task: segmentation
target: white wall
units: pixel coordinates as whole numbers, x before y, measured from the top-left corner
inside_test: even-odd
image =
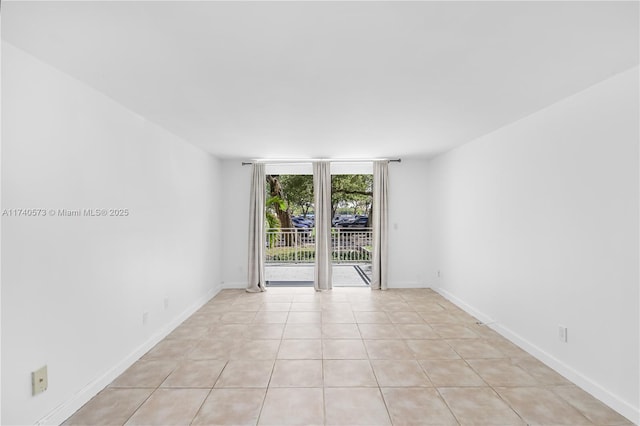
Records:
[[[389,192],[390,196],[389,243],[390,248],[389,263],[389,286],[393,288],[414,287],[425,287],[427,278],[424,261],[424,253],[426,245],[427,215],[428,207],[426,197],[417,195],[426,180],[426,160],[403,160],[400,164],[392,162],[389,166]],[[251,166],[241,166],[241,160],[223,160],[224,197],[223,230],[223,279],[225,288],[245,288],[247,277],[248,212],[251,171]]]
[[[427,239],[427,227],[431,210],[427,197],[423,196],[427,173],[427,160],[404,160],[400,163],[389,163],[389,288],[427,287],[427,283],[429,267],[425,261],[425,252],[430,243]]]
[[[249,198],[252,170],[251,166],[241,166],[241,159],[234,160],[222,160],[223,202],[222,222],[220,224],[224,244],[222,252],[222,281],[225,288],[247,288],[248,245]]]
[[[138,116],[94,90],[3,42],[2,47],[2,209],[37,208],[46,209],[127,208],[128,217],[2,217],[2,424],[33,424],[41,419],[53,423],[63,420],[145,351],[183,318],[215,293],[220,284],[220,161]],[[30,372],[46,364],[49,369],[49,389],[41,395],[30,396]],[[142,325],[142,312],[148,312],[148,324]],[[169,298],[169,309],[164,309],[164,297]]]
[[[639,334],[638,251],[639,188],[638,71],[637,67],[587,89],[519,121],[431,161],[428,168],[429,204],[435,210],[429,234],[434,249],[431,255],[431,283],[449,297],[486,319],[497,321],[497,329],[544,360],[559,371],[634,421],[638,421]],[[568,327],[568,343],[558,341],[559,324]]]

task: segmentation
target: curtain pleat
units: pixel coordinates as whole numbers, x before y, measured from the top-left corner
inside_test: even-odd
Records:
[[[373,250],[372,273],[371,289],[387,290],[388,266],[388,161],[384,161],[375,161],[373,165],[373,204],[372,209],[373,219],[372,223],[373,229]]]
[[[330,163],[323,161],[313,162],[314,199],[315,213],[315,229],[316,235],[315,248],[316,250],[315,259],[314,286],[316,291],[329,290],[332,288],[331,232],[331,180]]]
[[[252,166],[252,176],[249,214],[248,283],[247,292],[259,292],[266,291],[265,272],[265,247],[266,243],[265,228],[265,198],[266,184],[265,165],[262,163],[254,163]]]

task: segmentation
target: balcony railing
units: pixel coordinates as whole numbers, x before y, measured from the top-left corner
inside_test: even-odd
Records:
[[[296,263],[315,263],[315,229],[301,228],[268,228],[266,232],[266,264],[283,263],[289,264]],[[371,262],[372,228],[331,228],[332,242],[332,258],[334,263],[367,263]]]

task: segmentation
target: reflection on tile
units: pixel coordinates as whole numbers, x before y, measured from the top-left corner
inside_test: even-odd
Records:
[[[157,389],[134,414],[126,423],[126,425],[183,425],[188,424],[192,421],[205,399],[209,393],[209,389]]]
[[[365,339],[400,339],[401,337],[397,330],[395,326],[391,324],[358,324],[362,338]]]
[[[379,324],[390,323],[390,320],[386,312],[380,311],[355,311],[354,313],[357,323],[361,323],[365,324],[366,323]]]
[[[325,388],[325,399],[326,425],[390,425],[390,419],[380,392],[379,388]]]
[[[458,425],[458,423],[436,390],[431,388],[381,388],[393,424],[402,425]]]
[[[264,403],[258,425],[324,425],[323,392],[322,388],[269,388]]]

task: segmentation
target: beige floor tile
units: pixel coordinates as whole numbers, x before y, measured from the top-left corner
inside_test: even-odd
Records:
[[[323,387],[323,368],[321,360],[276,360],[269,387]]]
[[[401,339],[401,337],[395,326],[392,324],[366,324],[362,323],[357,325],[360,329],[360,333],[363,339]]]
[[[266,389],[213,389],[203,404],[197,415],[193,421],[192,425],[200,425],[204,426],[219,425],[237,426],[244,425],[256,425],[264,399],[266,393]]]
[[[183,425],[190,424],[197,413],[200,407],[209,393],[210,389],[157,389],[134,414],[127,422],[126,425],[146,425],[144,426],[157,425],[165,426],[172,425]]]
[[[287,324],[317,324],[321,323],[321,311],[315,312],[289,312],[287,320]]]
[[[487,385],[482,378],[475,373],[464,360],[419,360],[420,364],[426,372],[433,385],[437,387],[464,387],[469,386],[478,387]]]
[[[362,340],[358,339],[322,339],[323,359],[367,359],[367,354]]]
[[[258,311],[253,320],[253,324],[282,324],[286,323],[289,313],[288,311]]]
[[[283,335],[283,339],[320,339],[322,334],[321,332],[322,328],[320,324],[286,324]]]
[[[505,388],[500,387],[495,389],[501,397],[507,401],[510,405],[528,424],[547,425],[569,425],[573,426],[586,425],[592,425],[592,423],[578,411],[550,390],[536,387],[516,388],[513,387]]]
[[[422,318],[417,312],[413,311],[408,311],[404,312],[400,311],[394,312],[388,312],[388,315],[391,322],[395,324],[423,324],[426,322]]]
[[[476,388],[437,388],[451,410],[461,425],[523,425],[525,424],[519,416],[497,395],[495,391],[488,387]]]
[[[400,334],[404,339],[440,339],[439,335],[427,324],[396,324],[396,328]]]
[[[280,345],[281,340],[269,339],[271,340],[263,339],[258,339],[256,340],[246,340],[239,344],[231,353],[231,359],[275,359]]]
[[[472,359],[467,361],[470,366],[491,386],[534,386],[538,384],[536,380],[522,369],[516,365],[512,363],[510,359]]]
[[[378,385],[372,368],[368,360],[325,360],[323,363],[324,377],[324,383],[326,387],[377,387]]]
[[[188,359],[217,359],[226,360],[230,359],[232,351],[240,345],[242,341],[235,339],[225,338],[223,339],[209,339],[200,341],[192,351],[188,355]]]
[[[443,340],[409,340],[404,341],[413,353],[415,358],[422,359],[460,359],[459,355]]]
[[[386,311],[387,312],[402,312],[413,311],[413,310],[409,304],[405,302],[401,301],[390,301],[382,305],[382,310]]]
[[[323,396],[323,388],[269,388],[264,403],[258,425],[272,425],[276,426],[285,425],[324,425]]]
[[[246,339],[281,339],[283,336],[283,332],[286,324],[252,324],[249,328],[245,334]]]
[[[156,388],[162,383],[177,366],[177,362],[168,360],[140,360],[135,363],[111,383],[110,387],[124,387],[147,388]]]
[[[351,312],[352,310],[351,304],[344,298],[341,300],[323,300],[321,306],[322,312]]]
[[[206,339],[237,339],[243,337],[246,332],[249,328],[249,324],[218,324],[211,327],[207,335],[202,338]]]
[[[377,380],[380,387],[428,387],[432,386],[430,381],[417,361],[413,360],[370,360]]]
[[[435,332],[442,338],[447,339],[479,338],[479,336],[475,333],[466,325],[461,324],[457,323],[430,323]]]
[[[424,321],[430,324],[447,324],[449,323],[456,324],[460,321],[458,319],[447,311],[443,309],[441,311],[425,312],[418,309],[418,313]]]
[[[226,364],[226,360],[185,360],[172,372],[162,384],[161,387],[182,388],[212,388]]]
[[[154,389],[137,389],[115,388],[107,388],[98,394],[80,409],[72,416],[64,422],[64,426],[79,425],[83,426],[90,425],[94,426],[103,425],[121,425],[125,423],[129,417],[133,414],[152,393]]]
[[[492,342],[480,338],[476,339],[447,339],[446,342],[463,358],[475,359],[486,358],[506,358],[506,356],[492,344]]]
[[[403,340],[394,340],[396,339],[388,340],[381,339],[377,340],[366,340],[364,341],[369,359],[414,359],[414,354]]]
[[[365,425],[369,426],[378,425],[391,425],[388,413],[380,392],[379,388],[324,388],[325,400],[326,425]]]
[[[167,339],[172,339],[189,340],[193,339],[197,340],[203,337],[208,333],[209,327],[207,326],[195,326],[181,325],[172,332],[167,336]]]
[[[359,330],[355,323],[323,323],[322,326],[322,337],[330,339],[359,339],[361,338]]]
[[[252,322],[255,316],[255,311],[241,311],[239,312],[234,311],[225,313],[220,317],[220,321],[225,324],[248,324]]]
[[[259,310],[260,311],[284,311],[288,312],[289,311],[291,307],[291,303],[289,302],[282,302],[270,301],[262,304]]]
[[[381,390],[392,421],[394,425],[458,425],[458,423],[436,390],[431,388],[382,388]]]
[[[230,360],[227,364],[215,385],[216,388],[242,387],[245,388],[267,388],[271,376],[274,360]]]
[[[555,386],[550,389],[574,407],[595,424],[611,426],[616,425],[631,425],[632,423],[622,416],[586,392],[574,385],[566,386]]]
[[[190,351],[194,349],[198,342],[197,340],[189,339],[165,339],[160,342],[144,355],[143,359],[162,359],[177,360],[186,357]]]
[[[368,324],[366,323],[375,324],[381,324],[390,323],[390,320],[386,312],[382,311],[355,311],[354,314],[357,323]]]
[[[353,314],[350,310],[346,310],[342,311],[339,310],[335,311],[322,311],[322,322],[326,324],[329,323],[355,323],[355,318]]]
[[[537,380],[538,384],[543,385],[569,385],[572,383],[566,379],[555,371],[530,355],[522,358],[513,358],[511,363],[517,365]]]
[[[319,302],[307,303],[296,302],[294,301],[291,306],[290,312],[310,312],[314,311],[319,312],[321,311],[321,303]]]
[[[322,347],[320,339],[283,339],[277,357],[279,359],[322,359]]]

